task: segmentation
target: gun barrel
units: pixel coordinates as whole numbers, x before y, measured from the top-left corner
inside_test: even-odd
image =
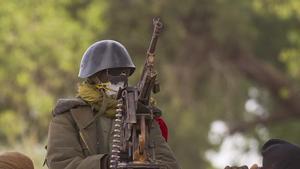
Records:
[[[150,94],[153,89],[155,81],[156,75],[157,73],[153,70],[155,57],[154,58],[155,54],[156,45],[158,40],[159,35],[161,32],[163,27],[163,23],[161,22],[159,18],[154,18],[153,21],[154,28],[151,40],[147,53],[146,61],[145,62],[140,80],[138,83],[139,96],[139,100],[143,100],[143,102],[147,103],[149,102]]]
[[[161,21],[160,22],[160,18],[154,18],[153,21],[154,29],[151,40],[148,51],[147,50],[148,55],[151,54],[149,55],[153,55],[155,51],[158,38],[159,34],[160,34],[163,27],[163,25]]]

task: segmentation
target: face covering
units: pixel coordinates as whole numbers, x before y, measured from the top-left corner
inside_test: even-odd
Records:
[[[108,74],[107,76],[109,81],[107,86],[108,90],[105,90],[106,94],[109,96],[113,95],[117,95],[118,92],[121,87],[122,89],[125,85],[125,82],[127,82],[127,78],[126,74],[123,74],[116,76]]]
[[[117,75],[118,76],[108,74],[106,75],[107,79],[107,82],[101,82],[101,81],[99,77],[95,77],[94,80],[96,82],[96,86],[95,87],[100,90],[101,88],[106,94],[106,95],[110,96],[114,96],[118,94],[119,89],[125,87],[125,86],[127,83],[127,75],[122,73],[123,74]]]
[[[118,92],[120,88],[123,88],[125,83],[121,81],[122,82],[119,82],[115,84],[109,82],[107,86],[107,90],[106,88],[105,92],[108,96],[117,95]]]
[[[89,104],[90,104],[94,111],[97,112],[104,106],[105,107],[105,111],[104,114],[106,117],[113,118],[115,117],[117,105],[117,100],[113,97],[115,96],[107,96],[107,94],[105,92],[108,84],[106,85],[100,84],[94,85],[96,84],[90,84],[86,82],[84,82],[78,85],[78,92],[77,97],[79,97]],[[104,101],[105,99],[105,103]]]

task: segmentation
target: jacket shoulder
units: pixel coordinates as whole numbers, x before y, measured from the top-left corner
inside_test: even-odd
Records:
[[[90,105],[81,99],[79,98],[71,98],[69,99],[59,99],[56,104],[52,112],[53,117],[54,116],[65,113],[66,112],[70,110],[71,109],[81,106],[88,106]]]

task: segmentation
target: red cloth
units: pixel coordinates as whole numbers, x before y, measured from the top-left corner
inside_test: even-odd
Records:
[[[155,119],[157,122],[159,124],[162,135],[165,139],[166,143],[168,140],[168,128],[164,120],[160,117],[156,117]]]

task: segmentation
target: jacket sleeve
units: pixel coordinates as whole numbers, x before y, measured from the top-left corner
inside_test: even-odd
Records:
[[[151,136],[154,141],[155,147],[155,152],[156,160],[162,164],[163,165],[163,169],[180,169],[179,165],[174,155],[174,154],[168,144],[163,137],[161,133],[161,131],[157,122],[155,121],[154,120],[153,125],[150,134],[150,138]]]
[[[77,130],[76,125],[71,116],[70,113],[67,112],[62,114],[55,116],[52,120],[49,126],[48,138],[47,155],[46,159],[49,169],[101,169],[101,159],[106,155],[102,154],[93,155],[85,157],[83,153],[83,149],[80,143],[79,139],[79,135]]]

